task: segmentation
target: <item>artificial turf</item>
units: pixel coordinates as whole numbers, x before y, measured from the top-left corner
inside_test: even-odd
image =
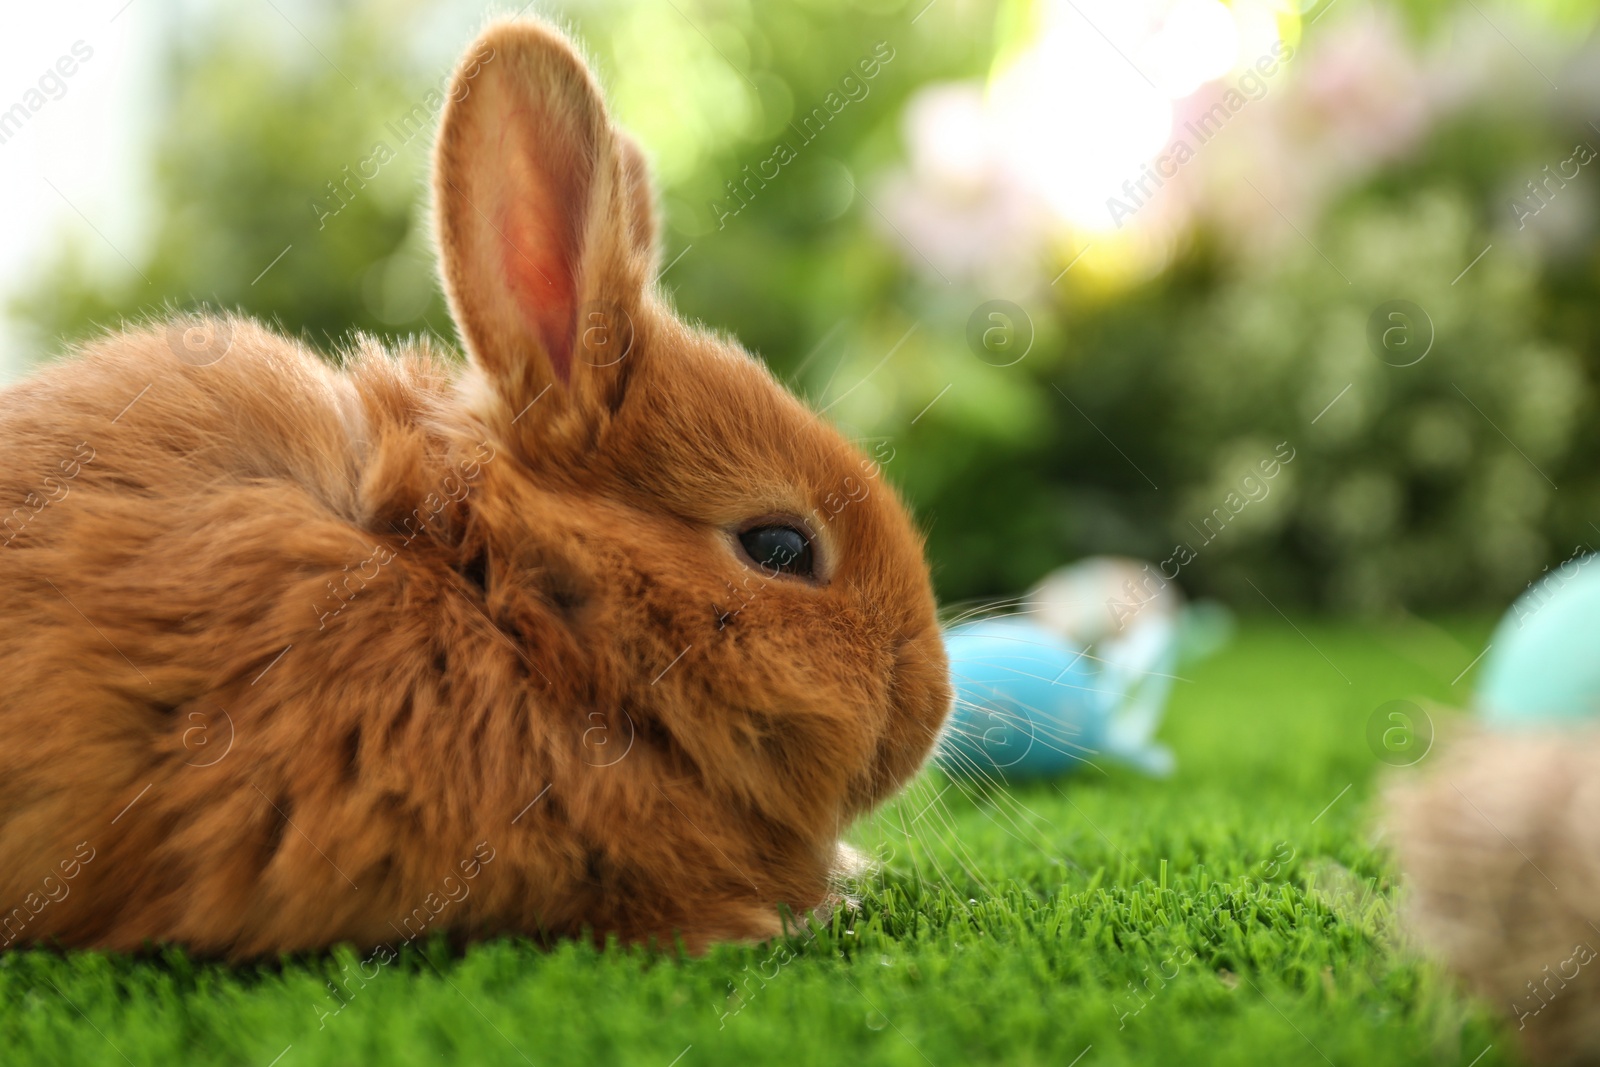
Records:
[[[717,948],[704,957],[569,944],[548,951],[507,939],[452,952],[441,941],[355,981],[357,955],[345,950],[242,968],[191,961],[177,951],[135,956],[34,950],[0,953],[0,1062],[7,1064],[238,1064],[252,1067],[369,1064],[638,1065],[642,1067],[877,1064],[943,1067],[976,1063],[1105,1067],[1115,1064],[1442,1064],[1481,1067],[1516,1061],[1513,1034],[1415,953],[1396,917],[1396,872],[1370,828],[1385,767],[1368,743],[1368,718],[1393,698],[1463,703],[1472,678],[1452,682],[1482,646],[1488,623],[1291,624],[1275,617],[1245,624],[1231,645],[1212,659],[1182,668],[1162,737],[1178,754],[1179,771],[1163,782],[1108,768],[998,793],[978,793],[931,772],[851,838],[885,863],[860,889],[860,910],[783,942]]]

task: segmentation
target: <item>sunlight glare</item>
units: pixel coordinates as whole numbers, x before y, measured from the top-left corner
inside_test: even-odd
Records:
[[[1174,103],[1235,69],[1241,58],[1241,37],[1261,37],[1260,4],[1240,0],[1231,8],[1215,0],[1039,0],[1039,35],[992,76],[987,103],[996,148],[1003,161],[1060,220],[1078,231],[1103,232],[1117,229],[1106,204],[1168,143],[1173,131]]]

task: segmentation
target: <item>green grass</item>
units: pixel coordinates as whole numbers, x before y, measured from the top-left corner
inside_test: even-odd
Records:
[[[191,962],[179,953],[140,957],[34,951],[0,955],[0,1060],[8,1064],[233,1064],[287,1067],[354,1064],[803,1065],[1122,1064],[1443,1064],[1482,1067],[1514,1061],[1512,1034],[1407,948],[1394,919],[1394,869],[1371,833],[1372,800],[1385,768],[1368,748],[1366,722],[1376,707],[1396,697],[1461,702],[1471,680],[1450,684],[1482,646],[1486,623],[1436,627],[1413,620],[1382,627],[1300,624],[1303,635],[1277,619],[1249,624],[1217,658],[1184,669],[1163,734],[1179,755],[1179,773],[1162,783],[1111,770],[983,798],[965,794],[932,774],[853,837],[888,863],[864,891],[860,912],[810,936],[758,947],[724,946],[699,959],[569,944],[545,953],[506,939],[452,954],[441,944],[405,956],[362,987],[339,974],[357,960],[346,951],[244,969]],[[334,976],[354,990],[340,1012],[325,983]]]

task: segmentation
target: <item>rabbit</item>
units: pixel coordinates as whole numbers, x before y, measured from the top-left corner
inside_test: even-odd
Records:
[[[1500,1014],[1532,1060],[1549,1063],[1593,1063],[1600,1059],[1600,897],[1600,777],[1600,730],[1590,727],[1576,732],[1560,729],[1505,733],[1477,729],[1455,738],[1430,774],[1396,780],[1388,785],[1383,825],[1406,879],[1408,899],[1402,909],[1410,933]]]
[[[359,338],[338,367],[244,317],[198,316],[103,337],[5,390],[0,401],[0,491],[13,507],[0,543],[0,942],[133,951],[156,944],[236,960],[344,944],[390,948],[421,936],[612,939],[699,952],[717,941],[766,939],[840,901],[840,876],[861,863],[839,834],[920,770],[953,701],[923,541],[878,462],[845,439],[733,342],[679,320],[656,287],[657,223],[644,155],[609,119],[596,79],[570,39],[540,20],[491,22],[457,69],[442,108],[432,166],[433,219],[442,279],[466,362],[421,339],[393,352]]]

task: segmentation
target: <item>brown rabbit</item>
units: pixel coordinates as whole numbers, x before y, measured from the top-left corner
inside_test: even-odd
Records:
[[[237,958],[346,942],[375,947],[424,934],[608,935],[689,945],[779,933],[785,907],[799,915],[826,903],[844,856],[840,829],[900,787],[925,759],[952,699],[921,540],[876,465],[790,395],[738,346],[680,322],[654,290],[656,225],[642,156],[610,123],[594,80],[572,45],[545,24],[514,20],[489,27],[456,72],[433,162],[435,213],[444,282],[469,360],[463,370],[419,344],[392,355],[362,341],[340,370],[245,319],[204,319],[107,337],[6,391],[0,401],[0,492],[15,509],[0,525],[0,944],[53,943],[125,950],[161,941]]]
[[[1525,1051],[1539,1063],[1600,1063],[1600,887],[1600,731],[1539,730],[1519,733],[1474,732],[1456,739],[1430,773],[1391,784],[1385,823],[1409,885],[1408,919],[1419,940],[1510,1022]]]

